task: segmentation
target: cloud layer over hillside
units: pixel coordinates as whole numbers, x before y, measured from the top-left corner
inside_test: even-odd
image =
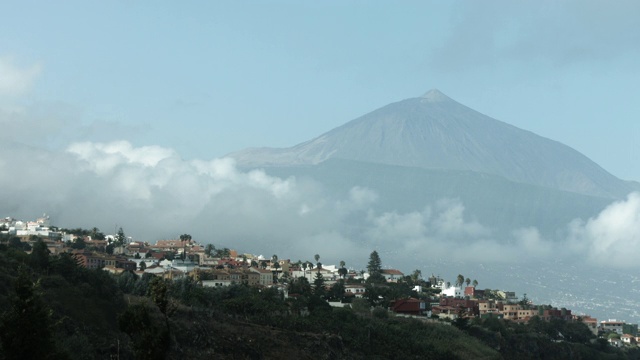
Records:
[[[408,213],[374,210],[372,205],[385,195],[376,190],[356,186],[339,198],[329,196],[321,184],[308,180],[272,177],[259,170],[245,172],[238,170],[231,159],[196,160],[184,161],[174,150],[157,146],[135,147],[125,141],[101,143],[84,142],[70,144],[64,152],[56,152],[4,141],[0,161],[0,185],[3,189],[0,209],[2,215],[31,219],[47,211],[56,225],[70,227],[98,227],[109,233],[121,225],[135,240],[153,241],[191,233],[197,241],[266,254],[276,253],[293,258],[309,258],[318,252],[328,261],[363,261],[369,251],[374,248],[409,258],[446,258],[463,261],[481,258],[485,262],[516,262],[552,257],[567,260],[578,258],[603,266],[633,267],[640,250],[640,195],[633,193],[625,200],[611,204],[593,219],[576,219],[563,230],[564,235],[555,239],[543,239],[535,227],[514,229],[510,237],[497,238],[490,228],[473,220],[475,215],[466,213],[464,204],[456,199],[445,199]]]

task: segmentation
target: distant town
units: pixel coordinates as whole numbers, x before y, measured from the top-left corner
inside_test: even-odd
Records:
[[[279,289],[285,298],[298,296],[299,287],[305,284],[325,288],[327,301],[331,306],[340,307],[349,306],[360,299],[370,298],[371,283],[380,288],[402,285],[409,290],[405,293],[389,292],[377,296],[381,298],[395,294],[381,303],[398,316],[413,317],[427,321],[450,322],[474,318],[497,318],[526,324],[534,318],[544,321],[560,320],[584,323],[594,335],[604,338],[614,347],[639,346],[638,325],[612,319],[599,321],[588,315],[573,314],[570,309],[534,304],[525,295],[518,297],[514,292],[502,290],[478,289],[478,282],[460,274],[452,281],[433,275],[423,277],[419,269],[407,275],[398,269],[382,268],[378,252],[372,251],[367,270],[348,269],[344,261],[330,265],[322,263],[320,255],[316,254],[313,261],[293,261],[282,254],[265,257],[226,248],[217,248],[211,244],[199,244],[188,234],[183,234],[176,239],[160,240],[154,244],[131,240],[121,227],[115,234],[104,234],[98,229],[68,229],[52,226],[47,215],[27,221],[7,217],[0,220],[0,231],[11,246],[19,247],[29,254],[36,243],[43,242],[51,255],[71,253],[81,266],[91,269],[100,269],[118,275],[128,272],[141,276],[151,276],[174,280],[191,277],[204,287],[222,287],[240,284],[256,287],[267,287]]]

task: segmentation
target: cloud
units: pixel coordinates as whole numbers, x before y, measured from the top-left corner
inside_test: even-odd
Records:
[[[243,171],[237,168],[234,159],[184,160],[174,150],[158,146],[135,146],[125,141],[103,143],[83,142],[70,144],[64,152],[49,151],[36,147],[7,142],[0,142],[0,211],[3,215],[29,219],[46,212],[50,214],[55,225],[67,227],[98,227],[109,233],[122,226],[127,234],[137,239],[150,242],[190,232],[198,242],[215,244],[257,253],[276,254],[294,259],[309,259],[317,252],[329,263],[345,260],[355,267],[364,267],[369,252],[375,249],[396,264],[442,261],[455,261],[467,263],[526,263],[544,259],[579,260],[602,266],[633,267],[640,253],[640,194],[633,193],[624,201],[613,203],[593,219],[572,221],[566,238],[545,239],[535,227],[516,229],[509,234],[501,235],[474,219],[459,199],[442,199],[419,210],[403,212],[378,208],[378,200],[385,195],[363,186],[354,186],[344,193],[331,195],[323,185],[312,180],[271,176],[261,170]]]
[[[12,96],[21,95],[27,92],[30,88],[32,84],[41,72],[42,68],[41,64],[36,64],[26,67],[17,66],[11,57],[4,56],[0,58],[0,96]]]
[[[597,216],[585,222],[578,219],[573,221],[569,226],[569,241],[572,251],[582,256],[592,263],[604,266],[620,268],[637,267],[640,259],[640,193],[631,193],[625,200],[612,203]]]

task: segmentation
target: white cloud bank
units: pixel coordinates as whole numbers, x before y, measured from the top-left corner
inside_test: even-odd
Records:
[[[596,265],[619,267],[636,267],[640,246],[640,194],[632,194],[624,201],[613,203],[597,216],[586,221],[576,220],[569,225],[566,239],[545,239],[535,227],[516,229],[507,237],[497,235],[488,227],[474,220],[458,199],[444,199],[434,204],[426,204],[422,210],[404,213],[375,210],[380,195],[375,190],[356,186],[342,195],[330,195],[322,185],[311,180],[270,176],[263,171],[240,171],[231,158],[183,161],[174,150],[157,146],[136,147],[125,141],[103,143],[73,143],[63,152],[50,152],[14,143],[0,144],[0,215],[29,219],[43,212],[49,212],[56,225],[68,227],[98,227],[107,233],[122,225],[127,234],[139,240],[152,241],[189,232],[198,241],[259,253],[275,253],[296,259],[309,259],[317,252],[328,261],[365,262],[369,252],[374,249],[411,261],[430,259],[449,259],[454,261],[511,263],[550,258],[587,260]]]
[[[640,263],[640,193],[632,193],[623,201],[614,202],[602,211],[598,216],[587,221],[575,220],[570,225],[570,242],[573,250],[593,263],[609,267],[637,267]]]

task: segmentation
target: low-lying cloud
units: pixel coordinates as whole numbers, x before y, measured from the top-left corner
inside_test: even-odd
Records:
[[[601,266],[634,267],[640,251],[640,194],[631,194],[626,200],[613,203],[594,218],[583,220],[578,219],[569,224],[563,238],[545,239],[535,227],[516,229],[508,236],[497,234],[489,227],[476,221],[459,199],[444,199],[416,210],[403,213],[392,210],[380,210],[375,205],[386,194],[356,185],[344,194],[330,195],[323,185],[310,179],[274,177],[261,170],[240,171],[231,158],[204,160],[183,160],[174,150],[157,146],[136,147],[125,141],[101,143],[85,142],[70,144],[63,153],[12,143],[0,144],[0,186],[3,190],[0,206],[1,215],[29,219],[46,212],[50,214],[55,225],[66,227],[98,227],[109,234],[121,226],[134,239],[152,242],[189,233],[198,241],[255,253],[310,260],[317,252],[330,263],[342,260],[363,266],[370,251],[376,249],[397,259],[449,259],[453,261],[510,263],[555,258],[564,260],[583,259]]]

